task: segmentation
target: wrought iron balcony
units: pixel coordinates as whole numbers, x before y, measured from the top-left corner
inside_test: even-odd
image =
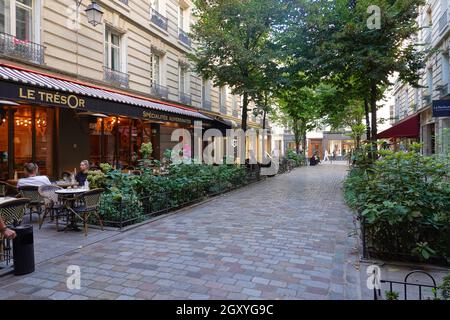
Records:
[[[121,2],[126,5],[128,5],[128,0],[118,0]]]
[[[424,99],[425,106],[430,105],[432,101],[432,98],[430,94],[424,94],[423,97],[423,101]]]
[[[179,38],[180,41],[189,47],[191,47],[191,40],[189,36],[186,32],[179,28],[178,32]]]
[[[211,110],[212,108],[212,104],[210,100],[203,99],[202,102],[202,108],[206,110]]]
[[[191,95],[184,92],[180,92],[179,94],[180,102],[187,105],[191,105],[192,104],[192,100]]]
[[[156,25],[162,29],[167,31],[168,29],[168,18],[164,16],[154,9],[152,7],[151,12],[151,16],[150,20]]]
[[[220,105],[220,113],[223,114],[227,114],[227,107],[224,105]]]
[[[39,64],[44,64],[44,46],[28,41],[18,39],[11,35],[4,33],[0,33],[0,54],[32,62]]]
[[[425,42],[427,45],[431,45],[432,36],[431,27],[430,27],[427,32],[425,39]]]
[[[111,83],[112,84],[120,87],[127,88],[129,87],[129,75],[126,73],[111,69],[105,66],[104,67],[104,80]]]
[[[168,98],[169,90],[167,87],[154,83],[152,83],[151,86],[150,91],[151,89],[151,94],[157,97],[166,99]]]
[[[442,15],[439,20],[439,32],[440,32],[447,26],[448,22],[448,10],[445,10],[445,11]]]
[[[234,117],[239,117],[239,111],[237,109],[233,109],[232,114]]]
[[[448,95],[449,95],[449,84],[445,84],[440,86],[439,85],[438,89],[440,93],[440,98],[444,97]]]

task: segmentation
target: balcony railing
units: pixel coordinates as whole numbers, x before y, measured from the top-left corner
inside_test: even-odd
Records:
[[[225,105],[220,105],[220,113],[223,114],[227,114],[227,109]]]
[[[164,98],[166,99],[168,98],[169,90],[168,88],[159,84],[153,83],[151,84],[150,93],[153,95],[160,98]]]
[[[448,22],[448,10],[445,10],[445,11],[442,15],[439,20],[439,32],[440,32],[447,26]]]
[[[192,100],[191,95],[183,92],[180,92],[179,94],[180,102],[187,105],[191,105],[192,104]]]
[[[432,101],[432,98],[430,94],[425,94],[424,96],[423,94],[423,98],[425,105],[425,106],[430,105]]]
[[[211,110],[212,108],[212,104],[210,100],[203,99],[202,102],[202,108],[206,110]]]
[[[239,117],[239,111],[237,109],[233,109],[232,114],[234,117]]]
[[[189,47],[191,47],[191,40],[188,34],[184,31],[180,29],[178,31],[179,36],[179,40],[183,43]]]
[[[432,37],[431,27],[430,27],[427,32],[425,39],[425,43],[428,45],[432,44],[431,43]]]
[[[129,75],[126,73],[111,69],[105,66],[104,67],[104,80],[113,84],[114,85],[126,88],[130,87],[129,86]]]
[[[156,25],[162,29],[167,31],[168,29],[168,18],[164,16],[154,9],[152,7],[151,12],[151,16],[150,20]]]
[[[128,5],[128,0],[118,0],[121,2],[126,5]]]
[[[40,64],[44,64],[44,47],[36,43],[28,41],[18,39],[11,35],[4,33],[0,33],[0,54]]]
[[[449,86],[448,84],[444,84],[444,85],[439,86],[439,89],[438,87],[440,94],[440,96],[441,98],[446,96],[449,95]]]

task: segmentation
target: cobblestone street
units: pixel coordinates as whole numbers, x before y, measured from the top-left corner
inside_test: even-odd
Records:
[[[356,239],[352,236],[352,215],[344,203],[340,186],[348,168],[344,165],[322,165],[317,167],[306,167],[297,169],[289,174],[281,175],[233,192],[182,212],[126,232],[115,234],[107,238],[37,264],[35,273],[22,277],[8,276],[0,279],[0,299],[279,299],[361,299],[361,287],[357,265]],[[66,284],[67,275],[66,270],[69,265],[81,266],[81,290],[68,290]],[[80,233],[72,237],[83,237]]]

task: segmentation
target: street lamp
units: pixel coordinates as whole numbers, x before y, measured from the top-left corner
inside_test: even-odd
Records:
[[[100,24],[102,20],[103,12],[100,6],[94,1],[92,1],[90,5],[87,7],[85,11],[87,16],[88,22],[95,27],[96,25]],[[77,9],[77,18],[78,16],[78,9],[80,6],[82,2],[82,0],[74,0],[76,1]]]
[[[94,27],[99,24],[100,24],[102,20],[103,12],[100,6],[94,1],[92,1],[92,3],[87,7],[85,11],[87,16],[88,22],[94,26]]]

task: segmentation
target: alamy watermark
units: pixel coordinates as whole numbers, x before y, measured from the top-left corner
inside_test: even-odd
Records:
[[[375,5],[370,5],[367,9],[367,13],[371,15],[369,17],[367,20],[367,28],[371,30],[377,30],[381,29],[381,9],[379,6]]]
[[[81,270],[80,266],[76,265],[71,265],[67,267],[66,272],[67,273],[71,276],[67,277],[66,284],[68,290],[80,290],[81,288]]]

